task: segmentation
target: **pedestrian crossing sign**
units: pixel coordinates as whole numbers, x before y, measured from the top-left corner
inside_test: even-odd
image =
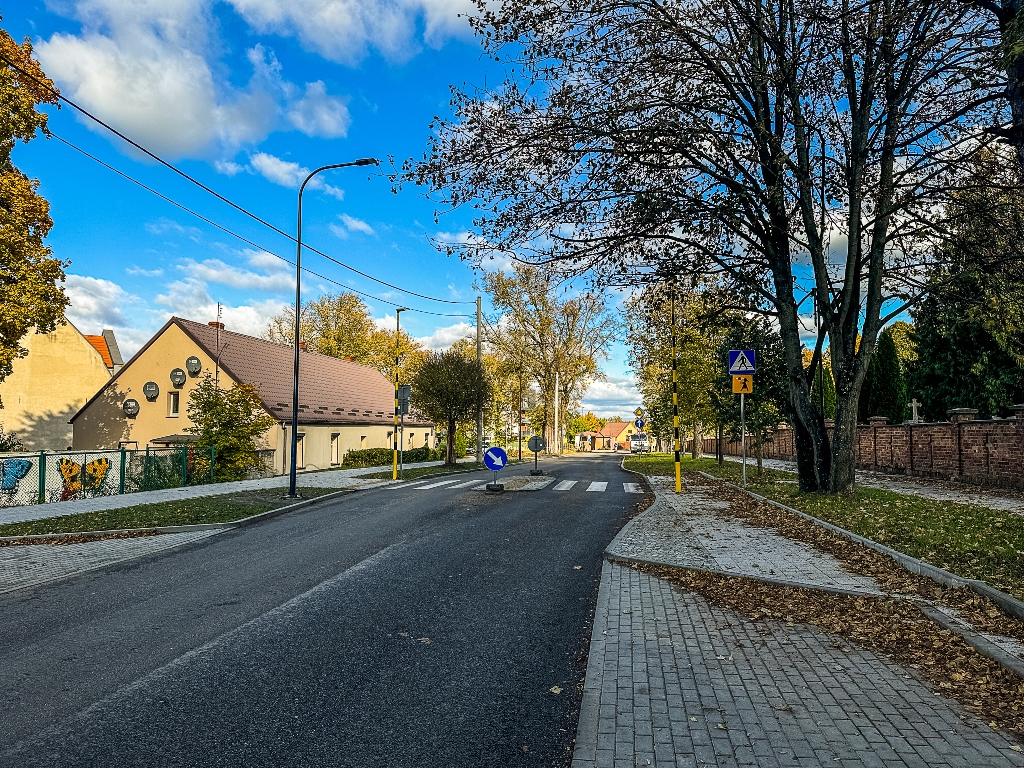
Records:
[[[729,373],[735,375],[754,374],[756,371],[754,350],[729,350]]]
[[[753,377],[749,375],[732,375],[732,392],[738,394],[752,394],[753,390]]]

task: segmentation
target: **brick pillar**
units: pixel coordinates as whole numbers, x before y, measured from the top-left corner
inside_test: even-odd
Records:
[[[947,411],[950,420],[956,430],[956,438],[958,478],[963,476],[962,434],[962,423],[969,421],[973,421],[978,412],[978,409],[966,408],[955,408]]]
[[[873,457],[873,468],[878,470],[877,437],[877,433],[878,427],[887,425],[888,420],[885,416],[874,416],[869,418],[869,423],[872,429]]]

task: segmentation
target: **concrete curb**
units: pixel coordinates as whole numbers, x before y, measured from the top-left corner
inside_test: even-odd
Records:
[[[1024,603],[980,580],[962,577],[837,526],[728,482],[699,470],[701,476],[724,483],[735,490],[745,493],[753,498],[797,515],[809,521],[891,557],[908,570],[914,573],[925,576],[940,584],[956,588],[966,586],[970,588],[978,594],[993,601],[1008,614],[1019,619],[1024,619]]]
[[[95,538],[127,533],[150,534],[182,533],[209,530],[227,530],[248,526],[279,515],[305,508],[322,501],[332,499],[364,489],[343,489],[311,499],[303,500],[294,504],[268,511],[230,522],[172,526],[164,526],[130,529],[114,529],[98,531],[86,531],[70,533],[58,533],[0,537],[0,542],[5,541],[28,542],[58,538],[89,537]]]
[[[608,622],[607,611],[601,610],[608,607],[609,599],[610,564],[603,561],[591,639],[588,649],[588,658],[572,760],[572,768],[585,768],[595,765],[600,714],[600,701],[604,680],[603,658]]]

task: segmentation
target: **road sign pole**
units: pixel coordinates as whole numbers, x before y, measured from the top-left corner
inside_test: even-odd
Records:
[[[745,394],[741,393],[740,396],[741,434],[742,471],[743,487],[747,488],[746,457],[746,441],[745,418]]]

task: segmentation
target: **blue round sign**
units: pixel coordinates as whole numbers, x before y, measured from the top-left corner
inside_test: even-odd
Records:
[[[638,429],[642,429],[645,425],[645,421],[642,419],[639,419],[635,420],[634,424]]]
[[[487,468],[493,471],[497,471],[502,469],[507,465],[508,461],[506,453],[501,447],[491,447],[484,452],[484,463]]]

